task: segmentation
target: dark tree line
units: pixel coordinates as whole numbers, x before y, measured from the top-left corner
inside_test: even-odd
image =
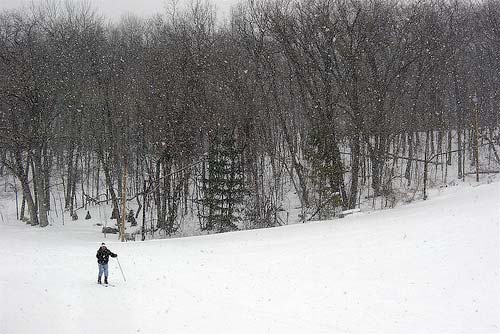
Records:
[[[219,24],[210,5],[195,1],[189,8],[169,12],[147,20],[129,17],[110,25],[85,3],[53,3],[23,11],[0,12],[0,174],[12,173],[22,188],[21,217],[45,227],[56,200],[52,188],[64,188],[64,207],[72,214],[81,207],[109,200],[119,221],[121,213],[122,175],[127,169],[127,199],[154,211],[152,230],[158,229],[174,234],[185,217],[198,216],[201,230],[232,231],[240,221],[247,227],[267,227],[285,223],[283,203],[290,187],[298,195],[302,220],[331,217],[338,211],[355,208],[368,199],[392,206],[402,190],[418,192],[430,182],[446,184],[450,165],[459,179],[479,165],[478,151],[498,166],[498,122],[500,75],[500,2],[370,0],[252,1],[235,6],[228,21]]]

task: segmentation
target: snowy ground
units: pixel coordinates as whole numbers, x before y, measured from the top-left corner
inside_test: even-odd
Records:
[[[359,215],[333,221],[199,237],[141,242],[119,243],[114,235],[105,240],[112,251],[117,252],[127,280],[123,280],[115,258],[110,260],[111,280],[115,287],[104,287],[95,284],[97,269],[95,253],[103,238],[94,220],[71,222],[66,219],[65,226],[54,225],[44,229],[30,227],[13,220],[12,207],[0,201],[3,217],[0,223],[0,334],[37,333],[253,333],[440,333],[500,333],[500,183],[474,187],[460,186],[450,188],[433,195],[429,201],[414,203],[394,209]]]

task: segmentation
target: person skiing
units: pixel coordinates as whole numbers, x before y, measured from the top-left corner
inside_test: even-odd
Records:
[[[103,242],[97,252],[96,256],[99,268],[98,279],[97,283],[99,284],[103,283],[101,281],[102,274],[104,273],[104,283],[108,285],[108,266],[109,256],[113,257],[117,257],[117,254],[116,254],[112,252],[108,249],[107,248],[104,242]]]

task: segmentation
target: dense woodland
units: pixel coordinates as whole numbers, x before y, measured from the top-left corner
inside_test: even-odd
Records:
[[[150,230],[174,234],[186,215],[196,217],[201,231],[223,232],[240,228],[268,227],[284,224],[282,201],[293,192],[300,203],[301,220],[331,218],[343,210],[356,208],[366,199],[374,206],[391,206],[407,192],[425,198],[425,187],[446,184],[447,180],[464,178],[466,173],[498,168],[500,85],[500,2],[369,0],[249,1],[233,8],[229,18],[217,19],[212,5],[196,1],[184,8],[171,7],[149,20],[126,16],[118,23],[110,23],[87,4],[75,2],[53,2],[23,10],[0,12],[0,176],[15,178],[20,196],[20,218],[40,227],[48,225],[48,214],[56,208],[55,189],[64,189],[63,207],[73,216],[81,207],[109,202],[120,221],[123,197],[140,208],[136,213],[140,222],[147,207]],[[488,154],[488,166],[479,166],[480,154]]]

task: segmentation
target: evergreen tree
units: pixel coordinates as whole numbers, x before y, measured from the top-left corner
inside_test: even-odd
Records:
[[[315,198],[316,206],[316,210],[319,219],[330,218],[333,216],[336,208],[343,205],[343,199],[345,196],[343,177],[343,166],[334,136],[335,135],[323,127],[319,126],[308,133],[308,148],[305,153],[306,158],[310,164],[311,170],[311,179],[318,198]]]
[[[239,215],[245,192],[243,168],[241,153],[237,146],[234,136],[234,132],[227,129],[218,130],[218,134],[211,140],[208,158],[208,173],[205,173],[203,181],[203,191],[204,195],[202,203],[207,209],[207,214],[203,218],[205,222],[203,226],[207,230],[215,230],[218,232],[224,232],[238,229],[236,223],[241,219]]]
[[[135,214],[133,210],[130,210],[127,217],[127,222],[131,224],[131,226],[136,226],[137,224],[136,217],[135,219]]]

